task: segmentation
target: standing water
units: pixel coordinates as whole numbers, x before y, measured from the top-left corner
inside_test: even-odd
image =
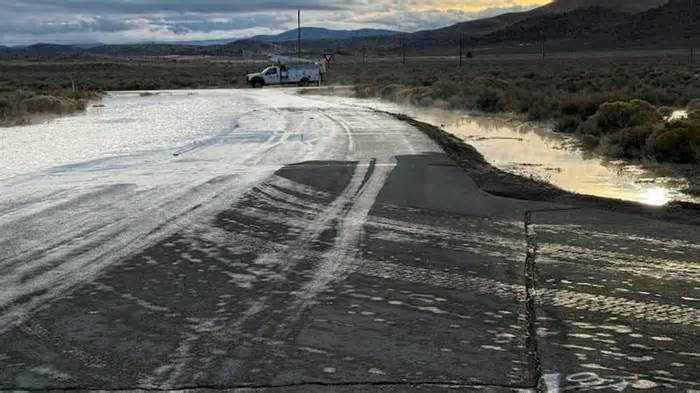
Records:
[[[609,161],[583,151],[573,137],[553,132],[550,127],[529,123],[517,122],[511,119],[471,115],[462,111],[419,108],[414,106],[369,99],[356,99],[323,96],[323,100],[338,100],[344,103],[368,107],[394,113],[402,113],[420,121],[438,126],[460,138],[477,149],[489,163],[504,171],[549,182],[565,190],[577,193],[637,202],[649,205],[661,206],[673,201],[682,201],[700,203],[700,198],[682,193],[688,186],[687,180],[679,177],[661,177],[653,175],[639,166],[617,161]]]

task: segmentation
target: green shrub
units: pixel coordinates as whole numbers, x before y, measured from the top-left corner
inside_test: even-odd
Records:
[[[378,93],[377,90],[377,86],[375,85],[363,84],[365,85],[356,85],[353,90],[356,97],[361,98],[368,98],[377,97]]]
[[[527,116],[530,121],[537,121],[554,118],[559,111],[558,107],[558,103],[554,98],[549,95],[539,95],[531,98],[528,101],[529,105],[523,103],[527,108]]]
[[[665,119],[670,117],[673,113],[674,112],[673,108],[665,106],[664,106],[657,108],[657,113],[662,117]]]
[[[657,160],[664,161],[670,161],[680,163],[695,163],[700,162],[700,123],[690,120],[681,120],[668,123],[661,129],[654,132],[648,139],[646,145],[648,150]]]
[[[700,99],[693,99],[688,103],[686,107],[689,112],[691,112],[700,111]]]
[[[696,123],[700,123],[700,110],[695,110],[697,111],[691,111],[688,113],[687,120]]]
[[[608,134],[603,136],[600,141],[599,151],[608,156],[618,158],[639,158],[647,156],[647,140],[655,130],[653,126],[646,125],[623,129],[614,133]]]
[[[448,98],[447,103],[449,108],[454,109],[460,109],[464,108],[466,104],[465,101],[464,97],[460,95],[453,95]]]
[[[4,123],[5,122],[11,117],[13,112],[12,107],[9,101],[3,98],[0,98],[0,124]]]
[[[63,114],[82,109],[84,109],[84,104],[82,105],[76,100],[68,98],[62,97],[61,98],[47,95],[40,95],[24,99],[22,103],[28,113],[33,114],[44,113]]]
[[[404,87],[404,86],[397,84],[391,84],[383,86],[379,90],[379,94],[380,98],[391,100],[397,100],[398,94]]]
[[[476,104],[476,109],[486,112],[496,112],[503,111],[503,106],[498,92],[492,89],[488,89],[483,91],[477,96],[475,104]]]
[[[561,114],[565,116],[570,116],[577,117],[582,120],[584,120],[595,114],[598,110],[600,105],[598,98],[590,95],[570,95],[562,97],[560,104]]]
[[[564,133],[572,133],[576,131],[582,122],[579,117],[575,116],[566,116],[559,119],[555,124],[555,132]]]
[[[662,122],[663,118],[657,111],[655,107],[646,101],[638,100],[632,100],[628,102],[620,102],[606,103],[600,106],[597,112],[578,128],[580,133],[596,136],[600,136],[623,129],[656,124]]]
[[[0,93],[0,126],[5,126],[22,125],[31,123],[32,116],[49,114],[50,115],[59,115],[84,110],[87,105],[89,99],[99,99],[102,95],[100,92],[88,91],[56,90],[42,94],[38,94],[33,91],[25,90],[16,90],[16,91]]]

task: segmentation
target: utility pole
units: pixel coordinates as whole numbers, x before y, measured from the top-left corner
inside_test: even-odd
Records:
[[[406,55],[405,40],[403,36],[401,39],[402,63],[405,65],[406,63]]]
[[[463,32],[460,36],[459,41],[459,66],[462,67],[463,65],[463,46],[464,36]]]
[[[692,26],[694,21],[695,15],[695,0],[689,0],[689,10],[688,14],[689,14],[688,20],[687,35],[690,52],[689,59],[691,66],[694,62],[694,50],[692,38],[693,38],[693,34]]]
[[[367,43],[366,38],[363,43],[362,56],[362,61],[363,65],[366,64],[367,52]]]
[[[541,46],[541,53],[543,60],[546,56],[545,43],[545,37],[544,30],[541,30],[540,32]]]
[[[301,44],[301,11],[302,10],[298,9],[298,58],[301,58],[302,51]]]

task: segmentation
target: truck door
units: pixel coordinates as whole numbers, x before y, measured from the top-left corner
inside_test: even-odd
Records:
[[[269,67],[264,74],[265,84],[270,85],[279,84],[280,82],[280,77],[279,68],[277,67]]]
[[[280,73],[280,83],[285,84],[283,83],[288,83],[289,79],[289,71],[287,67],[285,66],[281,66],[279,71]]]

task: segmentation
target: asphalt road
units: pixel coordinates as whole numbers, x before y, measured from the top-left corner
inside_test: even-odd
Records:
[[[0,389],[234,389],[244,392],[351,392],[534,391],[537,386],[548,391],[697,391],[700,387],[700,355],[697,344],[700,328],[700,229],[598,210],[496,197],[480,190],[466,172],[420,131],[385,114],[267,90],[231,92],[226,98],[240,105],[233,125],[200,142],[176,148],[64,166],[1,181],[4,191],[16,190],[0,201]],[[148,189],[154,178],[172,178]]]

